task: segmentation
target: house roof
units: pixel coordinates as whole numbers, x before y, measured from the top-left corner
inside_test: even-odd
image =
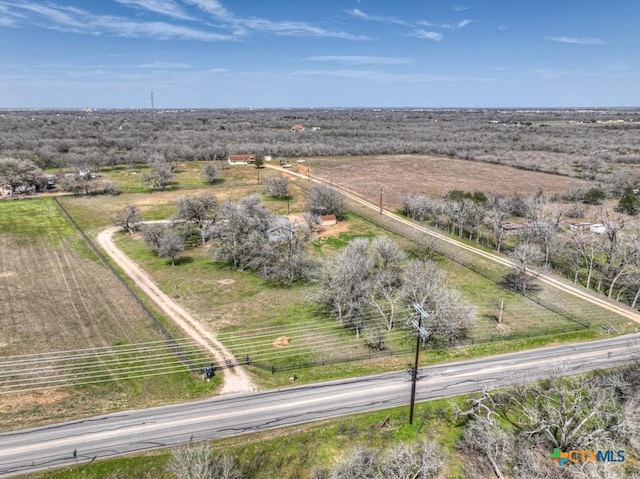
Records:
[[[277,242],[290,239],[293,237],[293,227],[288,217],[278,216],[271,219],[269,226],[268,236],[270,242]]]
[[[246,161],[255,160],[256,156],[255,154],[238,154],[234,155],[229,155],[228,159],[231,161]]]

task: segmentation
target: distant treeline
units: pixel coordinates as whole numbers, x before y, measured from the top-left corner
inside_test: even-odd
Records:
[[[250,153],[280,157],[296,157],[337,155],[430,154],[513,165],[517,167],[593,179],[612,172],[614,163],[617,169],[640,163],[640,109],[542,110],[342,109],[309,110],[301,110],[23,110],[7,110],[0,112],[0,156],[32,160],[41,168],[57,168],[80,163],[107,166],[165,161],[213,160],[226,158],[229,154]]]

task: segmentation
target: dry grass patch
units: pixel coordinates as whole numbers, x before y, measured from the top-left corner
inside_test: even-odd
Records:
[[[549,195],[566,193],[572,185],[587,184],[581,180],[545,173],[518,169],[510,166],[426,155],[377,155],[373,156],[312,158],[308,160],[312,165],[313,175],[345,188],[377,204],[379,200],[381,185],[383,189],[383,203],[385,207],[393,210],[400,207],[403,195],[410,193],[419,193],[434,197],[443,197],[448,191],[456,189],[470,192],[479,191],[490,193],[534,195],[540,190]]]

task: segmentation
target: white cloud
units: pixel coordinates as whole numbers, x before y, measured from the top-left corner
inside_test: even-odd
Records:
[[[422,29],[413,31],[408,35],[414,37],[421,39],[426,39],[436,41],[440,41],[443,39],[444,35],[440,33],[428,31]]]
[[[379,16],[368,14],[358,9],[347,10],[347,13],[357,18],[365,20],[383,23],[389,23],[402,25],[406,26],[410,26],[409,23],[395,17],[387,16]]]
[[[157,69],[189,69],[193,68],[191,64],[176,62],[157,61],[153,62],[137,65],[133,66],[132,68]]]
[[[147,22],[121,16],[95,14],[90,11],[48,3],[44,6],[29,0],[19,3],[0,0],[0,8],[7,10],[7,18],[13,18],[15,26],[36,27],[68,32],[97,35],[106,34],[134,38],[176,39],[195,40],[208,42],[223,41],[233,41],[249,35],[253,32],[281,36],[294,36],[324,38],[336,38],[348,40],[369,40],[369,37],[323,28],[303,22],[283,21],[273,21],[263,18],[246,18],[236,17],[217,0],[182,0],[182,7],[173,0],[115,0],[121,4],[168,16],[173,20],[191,20],[199,24],[186,26],[172,22]],[[217,23],[213,26],[210,18],[192,17],[184,10],[184,6],[194,7],[212,16]],[[2,21],[0,16],[0,21],[9,24],[9,20]]]
[[[548,68],[550,69],[537,69],[533,71],[534,74],[543,79],[555,79],[574,76],[578,77],[582,77],[585,73],[580,70],[562,70],[554,69]]]
[[[233,16],[219,1],[215,0],[184,0],[185,3],[193,5],[197,7],[201,10],[205,12],[213,15],[220,19],[226,19],[228,20],[233,18]]]
[[[0,26],[6,27],[10,27],[17,26],[16,21],[13,19],[8,17],[4,17],[0,16]]]
[[[414,60],[410,58],[398,57],[361,56],[350,56],[329,55],[325,56],[318,56],[305,58],[304,61],[325,62],[331,62],[347,64],[362,65],[370,64],[371,65],[387,65],[410,64],[414,63]]]
[[[459,12],[468,10],[470,8],[462,5],[456,5],[453,7],[453,11]]]
[[[110,33],[120,37],[139,38],[146,37],[166,40],[171,39],[194,40],[205,41],[209,42],[216,41],[232,41],[237,38],[232,35],[220,34],[194,28],[162,22],[139,22],[129,21],[116,17],[100,17],[95,19],[85,32],[94,34],[105,33]]]
[[[581,38],[575,37],[561,36],[559,37],[543,37],[547,40],[557,42],[570,44],[589,45],[602,45],[606,43],[600,38]]]
[[[452,82],[488,82],[493,81],[488,79],[479,77],[467,77],[455,76],[435,75],[427,73],[402,73],[394,72],[390,73],[373,70],[364,70],[346,69],[338,70],[334,69],[330,70],[314,69],[312,70],[302,70],[293,72],[293,75],[302,76],[330,76],[363,80],[382,83],[396,84],[399,83],[421,83]]]
[[[280,36],[300,36],[330,38],[337,38],[351,40],[369,40],[371,37],[350,34],[345,32],[335,31],[329,30],[302,22],[293,22],[289,21],[275,22],[266,19],[254,18],[248,19],[240,19],[236,21],[239,26],[258,32],[269,33]]]
[[[465,19],[455,24],[438,23],[434,23],[427,21],[421,21],[417,23],[420,25],[430,27],[446,29],[453,30],[457,30],[463,28],[473,22],[471,21],[473,20]]]
[[[114,0],[123,5],[135,7],[152,12],[180,19],[192,19],[181,7],[172,0]]]

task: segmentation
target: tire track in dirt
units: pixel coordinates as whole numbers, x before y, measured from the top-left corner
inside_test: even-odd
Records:
[[[113,234],[120,228],[112,227],[98,233],[97,242],[104,250],[122,269],[147,296],[173,321],[188,335],[210,352],[215,358],[217,363],[224,365],[230,363],[236,367],[223,368],[223,386],[221,390],[222,394],[256,391],[255,385],[234,357],[214,335],[206,329],[185,310],[162,291],[153,281],[139,266],[120,250],[116,247],[113,241]]]

